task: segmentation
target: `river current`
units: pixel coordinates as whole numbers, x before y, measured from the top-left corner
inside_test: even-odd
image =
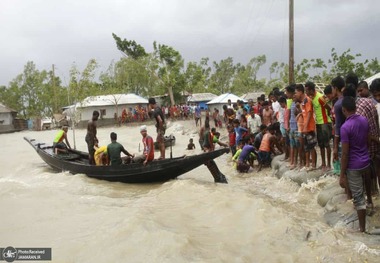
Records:
[[[56,134],[55,130],[41,132],[27,131],[0,135],[2,143],[0,157],[0,247],[52,247],[52,262],[380,262],[380,244],[367,236],[351,230],[341,225],[330,226],[323,220],[324,210],[316,202],[318,192],[335,178],[326,178],[300,186],[291,181],[274,177],[269,167],[258,173],[238,174],[232,166],[230,153],[215,159],[219,168],[228,178],[230,184],[215,184],[211,175],[204,165],[167,183],[139,185],[107,182],[89,178],[84,175],[72,175],[66,172],[56,172],[46,165],[29,144],[23,140],[24,135],[45,142],[51,142]],[[189,138],[193,137],[195,144],[198,139],[193,121],[180,121],[169,124],[168,132],[176,136],[176,144],[173,148],[173,156],[200,153],[198,143],[193,151],[185,150]],[[116,131],[119,140],[129,152],[138,153],[141,136],[137,127],[98,127],[100,145],[109,144],[109,132]],[[76,149],[87,150],[84,140],[86,130],[75,130]],[[148,125],[148,133],[155,138],[156,134],[153,125]],[[73,130],[69,130],[69,140],[73,147]]]

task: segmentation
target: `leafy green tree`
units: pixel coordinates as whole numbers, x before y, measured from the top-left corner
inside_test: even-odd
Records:
[[[310,79],[309,71],[311,68],[311,64],[308,59],[303,59],[301,62],[295,65],[294,73],[295,77],[294,78],[297,83],[304,83],[308,80]]]
[[[70,74],[69,93],[70,102],[73,103],[79,102],[86,98],[86,97],[91,96],[102,94],[102,89],[94,80],[97,67],[98,69],[98,64],[95,59],[91,59],[81,73],[75,64],[73,64],[70,70]]]
[[[233,91],[232,90],[232,84],[234,76],[235,76],[236,68],[233,62],[233,58],[232,57],[228,57],[227,59],[222,60],[218,63],[214,61],[213,64],[214,68],[212,73],[211,74],[209,84],[210,91],[217,94],[221,94],[229,92]]]
[[[24,67],[24,71],[11,81],[8,88],[4,90],[4,96],[2,96],[2,101],[8,106],[18,111],[21,116],[25,118],[36,117],[42,117],[47,116],[48,111],[45,109],[48,104],[44,99],[44,95],[49,92],[46,88],[48,81],[48,75],[45,70],[41,71],[38,70],[33,62],[29,61]]]
[[[367,78],[375,74],[380,72],[380,64],[377,58],[376,58],[369,60],[365,60],[364,64],[367,65],[365,70],[364,77]]]
[[[182,57],[179,52],[170,46],[158,44],[155,42],[153,43],[154,51],[154,55],[156,59],[158,67],[158,76],[161,80],[162,87],[167,89],[169,96],[171,105],[175,105],[175,100],[174,93],[179,94],[183,89],[185,81],[184,82],[184,77],[182,72],[184,64]]]
[[[200,62],[199,63],[195,62],[189,62],[187,65],[184,75],[185,80],[185,84],[184,86],[186,91],[190,93],[199,93],[204,92],[205,89],[207,89],[208,80],[210,75],[211,69],[208,65],[208,58],[202,58]]]
[[[43,91],[40,95],[40,100],[42,105],[43,111],[43,116],[52,117],[54,113],[60,113],[62,108],[68,105],[67,96],[67,88],[62,86],[60,78],[54,75],[53,70],[47,72],[46,81],[42,86]]]
[[[65,88],[61,86],[60,78],[54,75],[52,71],[47,72],[46,70],[41,71],[37,70],[36,65],[32,62],[28,62],[25,66],[22,74],[20,74],[10,82],[9,87],[4,87],[2,93],[1,100],[10,107],[18,110],[22,118],[39,117],[52,117],[54,113],[58,113],[63,106],[67,105],[66,99],[67,95]]]
[[[118,83],[124,83],[125,87],[125,91],[134,93],[140,95],[146,96],[153,93],[153,89],[157,86],[157,82],[162,81],[157,75],[155,71],[156,67],[157,69],[156,61],[153,55],[149,54],[149,55],[138,59],[126,58],[121,59],[117,64],[117,75],[116,73]]]
[[[117,48],[122,52],[128,57],[130,57],[133,59],[138,59],[147,56],[147,54],[142,46],[135,41],[133,40],[129,40],[125,39],[123,40],[115,34],[113,32],[112,35],[113,37],[116,42]]]
[[[266,56],[264,55],[253,58],[248,62],[246,66],[239,64],[236,65],[236,69],[235,76],[233,82],[232,88],[233,92],[240,94],[246,93],[250,91],[259,91],[263,90],[263,86],[265,85],[265,80],[260,81],[257,79],[257,75],[260,69],[266,62]]]

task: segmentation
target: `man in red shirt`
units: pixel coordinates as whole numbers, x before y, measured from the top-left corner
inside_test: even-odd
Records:
[[[140,127],[140,132],[143,138],[142,137],[142,142],[144,146],[143,150],[143,154],[135,157],[134,159],[133,157],[133,162],[146,164],[154,159],[154,147],[153,138],[147,134],[147,129],[146,125],[144,125]]]

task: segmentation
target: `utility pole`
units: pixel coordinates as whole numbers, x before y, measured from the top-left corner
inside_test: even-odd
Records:
[[[54,102],[53,113],[57,113],[57,101],[55,81],[55,67],[53,63],[52,65],[52,86],[53,90]]]
[[[295,83],[294,74],[294,0],[289,0],[289,84],[291,84]]]

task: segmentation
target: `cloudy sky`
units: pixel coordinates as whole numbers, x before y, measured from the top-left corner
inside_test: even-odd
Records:
[[[269,74],[267,69],[273,61],[288,62],[288,0],[60,0],[0,0],[0,32],[2,36],[0,43],[0,85],[8,85],[10,81],[23,71],[24,65],[29,61],[33,61],[39,70],[50,70],[54,63],[56,72],[67,85],[70,69],[74,62],[81,71],[91,58],[95,58],[101,66],[100,71],[105,71],[112,61],[118,61],[122,55],[117,49],[111,33],[138,42],[150,53],[154,41],[171,46],[180,52],[186,63],[190,61],[198,61],[203,57],[209,57],[211,61],[219,61],[228,57],[233,57],[234,61],[246,63],[250,58],[265,54],[268,61],[262,74]],[[295,0],[295,57],[296,63],[304,58],[329,58],[333,47],[340,53],[351,47],[352,53],[361,53],[364,58],[380,58],[380,36],[379,32],[380,18],[380,0]]]

